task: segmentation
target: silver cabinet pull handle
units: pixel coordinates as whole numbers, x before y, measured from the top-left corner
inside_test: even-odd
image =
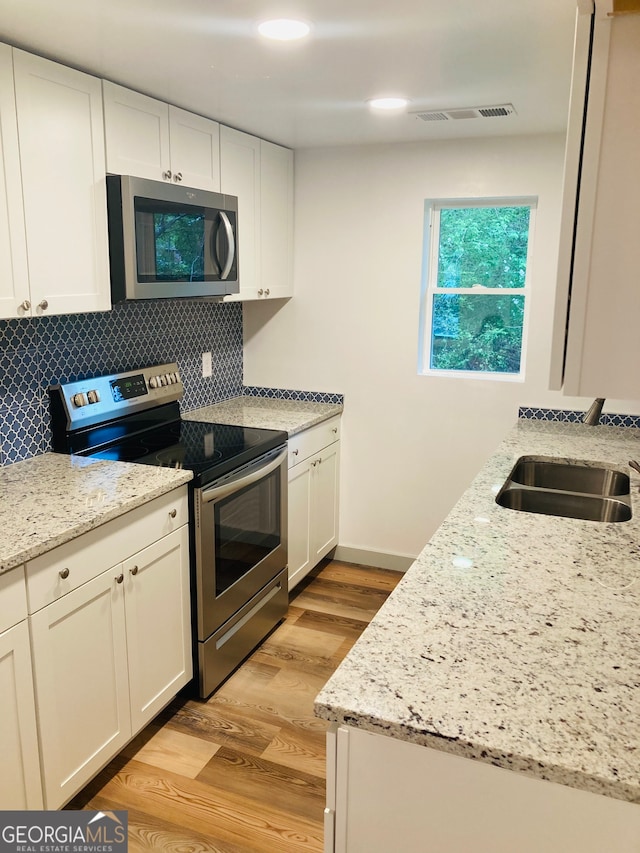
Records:
[[[299,453],[299,449],[296,449],[292,451],[292,455],[297,456]]]
[[[171,180],[172,178],[172,174],[171,170],[166,170],[168,171],[163,172],[162,177],[166,180]]]
[[[46,310],[49,306],[48,302],[45,298],[38,304],[38,308],[42,310]]]
[[[270,290],[268,287],[265,291],[265,296],[268,296],[270,294]]]
[[[22,310],[27,311],[31,308],[31,304],[29,300],[24,300],[19,306]]]
[[[120,575],[115,578],[115,579],[118,584],[122,584],[124,579],[124,575],[121,573]]]
[[[64,568],[63,570],[59,571],[59,575],[61,579],[67,579],[69,576],[70,572],[69,568]]]
[[[172,519],[177,517],[177,510],[174,508],[169,513],[169,515]]]
[[[179,182],[181,182],[183,177],[181,172],[179,172],[174,174],[174,181]]]
[[[137,565],[130,569],[130,574],[134,576],[137,575],[139,570]]]
[[[261,296],[262,296],[264,292],[262,288],[261,287],[258,291],[258,295]]]
[[[332,427],[332,432],[335,434],[337,434],[338,430],[337,426],[336,428],[335,426],[333,429]]]

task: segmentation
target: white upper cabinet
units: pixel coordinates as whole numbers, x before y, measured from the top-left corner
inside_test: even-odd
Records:
[[[260,144],[261,165],[260,172],[260,192],[261,260],[260,264],[261,278],[260,286],[266,294],[277,297],[293,296],[293,151],[262,140]]]
[[[224,300],[257,299],[260,282],[260,140],[248,134],[223,126],[220,130],[221,189],[223,193],[238,197],[238,264],[240,284],[240,293],[226,298]]]
[[[292,263],[293,249],[293,152],[245,133],[222,126],[220,130],[221,154],[221,187],[223,192],[238,197],[239,265],[240,293],[225,297],[226,301],[287,297],[293,295]]]
[[[640,14],[611,15],[610,2],[597,0],[594,13],[589,8],[578,12],[572,95],[565,167],[565,193],[560,242],[559,273],[552,359],[551,386],[572,395],[640,400],[640,374],[636,366],[640,360],[640,242],[637,231],[640,214],[640,158],[637,153],[640,130]],[[594,40],[589,48],[591,27]]]
[[[163,180],[212,191],[220,191],[219,126],[217,122],[183,110],[107,81],[103,81],[107,169],[110,173],[136,176],[156,180]]]
[[[18,316],[20,303],[29,298],[29,288],[20,167],[14,90],[12,48],[0,43],[0,319]]]
[[[0,316],[21,316],[84,312],[110,309],[110,301],[101,84],[97,78],[21,51],[4,47],[0,55],[3,176],[0,189],[0,244],[4,250],[2,254],[3,281],[0,287]],[[15,129],[20,152],[17,158]],[[11,57],[13,61],[13,83],[11,77]]]

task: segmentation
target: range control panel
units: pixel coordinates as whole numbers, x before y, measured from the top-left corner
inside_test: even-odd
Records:
[[[182,399],[184,391],[177,363],[168,363],[132,371],[109,375],[53,386],[49,389],[50,396],[58,402],[66,415],[67,423],[65,428],[69,431]]]

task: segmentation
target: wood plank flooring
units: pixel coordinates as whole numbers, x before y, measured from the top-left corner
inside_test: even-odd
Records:
[[[129,810],[129,852],[159,850],[180,853],[305,853],[323,850],[323,813],[325,797],[325,723],[313,716],[313,700],[400,579],[400,573],[354,566],[333,561],[320,564],[294,592],[286,619],[206,703],[181,694],[151,724],[66,807],[73,809]]]

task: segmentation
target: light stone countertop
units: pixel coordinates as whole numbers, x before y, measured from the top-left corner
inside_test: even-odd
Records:
[[[344,407],[340,404],[322,403],[245,396],[238,397],[182,414],[182,419],[286,431],[290,437],[327,419],[342,413]]]
[[[47,453],[36,457],[0,468],[0,573],[5,572],[188,482],[193,477],[190,471],[121,462],[96,460],[56,453]]]
[[[626,801],[640,803],[640,479],[626,462],[640,456],[640,430],[519,421],[467,490],[316,699],[315,710],[319,717]],[[528,454],[608,463],[631,474],[633,518],[625,523],[599,523],[515,511],[497,506],[495,496],[519,456]]]

